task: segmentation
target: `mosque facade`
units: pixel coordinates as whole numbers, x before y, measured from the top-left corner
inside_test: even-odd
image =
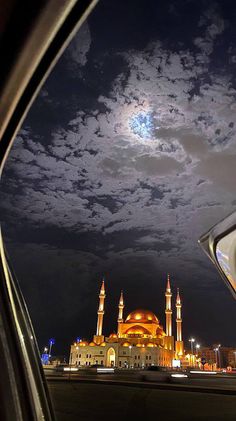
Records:
[[[124,320],[124,301],[123,292],[121,292],[118,308],[117,332],[105,337],[103,333],[103,323],[106,293],[104,280],[102,283],[99,295],[99,304],[97,314],[97,326],[96,333],[93,337],[92,341],[79,340],[71,345],[70,356],[70,364],[77,366],[85,366],[102,365],[107,367],[130,368],[144,368],[152,365],[161,366],[172,367],[175,361],[181,361],[184,357],[184,345],[182,335],[182,320],[181,315],[182,303],[178,289],[175,303],[176,311],[176,340],[173,335],[172,324],[172,294],[169,275],[168,275],[165,295],[166,307],[165,311],[166,321],[165,332],[156,315],[152,312],[148,310],[138,309],[131,312]]]

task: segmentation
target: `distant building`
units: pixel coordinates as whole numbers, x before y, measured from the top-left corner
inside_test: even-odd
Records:
[[[216,362],[216,355],[214,349],[209,347],[203,347],[198,350],[198,356],[205,359],[207,364],[210,365],[214,365]]]
[[[140,368],[152,365],[166,366],[171,367],[174,359],[182,359],[184,355],[184,346],[182,336],[182,326],[181,309],[182,305],[179,291],[177,292],[176,305],[176,313],[177,335],[175,342],[172,332],[172,308],[171,303],[172,295],[169,276],[168,277],[165,295],[166,303],[166,333],[155,314],[148,310],[139,309],[129,313],[125,320],[123,316],[125,304],[124,303],[123,292],[121,292],[118,308],[118,321],[117,332],[105,337],[103,333],[104,303],[106,298],[104,280],[102,283],[99,296],[99,305],[97,315],[97,329],[92,341],[80,341],[76,342],[71,346],[70,357],[70,364],[81,366],[90,366],[95,364],[104,365],[110,367],[131,368]]]
[[[236,349],[231,347],[226,347],[215,345],[212,346],[214,347],[205,347],[201,348],[198,352],[198,356],[201,358],[205,358],[206,362],[209,366],[214,365],[218,368],[225,368],[229,366],[233,367],[234,369],[236,366]]]
[[[228,355],[228,365],[234,368],[236,368],[236,349],[234,348],[229,348]]]

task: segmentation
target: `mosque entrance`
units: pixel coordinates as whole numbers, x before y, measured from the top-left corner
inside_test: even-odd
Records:
[[[114,367],[115,365],[115,352],[114,348],[111,347],[111,349],[110,347],[107,353],[107,366],[110,367]]]

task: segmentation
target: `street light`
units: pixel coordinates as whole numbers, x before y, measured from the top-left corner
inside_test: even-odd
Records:
[[[196,356],[197,358],[198,354],[200,348],[200,344],[196,344]]]
[[[49,359],[51,357],[51,353],[52,347],[55,343],[55,339],[53,338],[52,337],[49,341]]]
[[[129,368],[131,368],[131,355],[132,345],[130,345],[129,348],[130,352],[129,353]]]
[[[191,349],[192,355],[194,351],[193,348],[195,340],[194,338],[190,338],[189,341],[191,344]]]
[[[217,357],[217,353],[219,349],[218,347],[216,348],[214,348],[215,355],[216,363],[216,369],[217,367],[217,362],[218,364]]]
[[[221,344],[218,345],[218,350],[219,364],[219,368],[221,368],[221,359],[220,350]]]
[[[191,344],[191,355],[192,365],[193,363],[193,359],[194,349],[194,345],[195,339],[194,338],[190,338],[189,341]]]

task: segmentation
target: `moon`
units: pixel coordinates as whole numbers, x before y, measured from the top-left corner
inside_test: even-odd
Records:
[[[150,111],[148,112],[141,112],[137,114],[135,114],[130,117],[129,124],[130,129],[132,133],[138,136],[143,139],[152,139],[154,135],[154,132],[155,128],[153,115]]]

